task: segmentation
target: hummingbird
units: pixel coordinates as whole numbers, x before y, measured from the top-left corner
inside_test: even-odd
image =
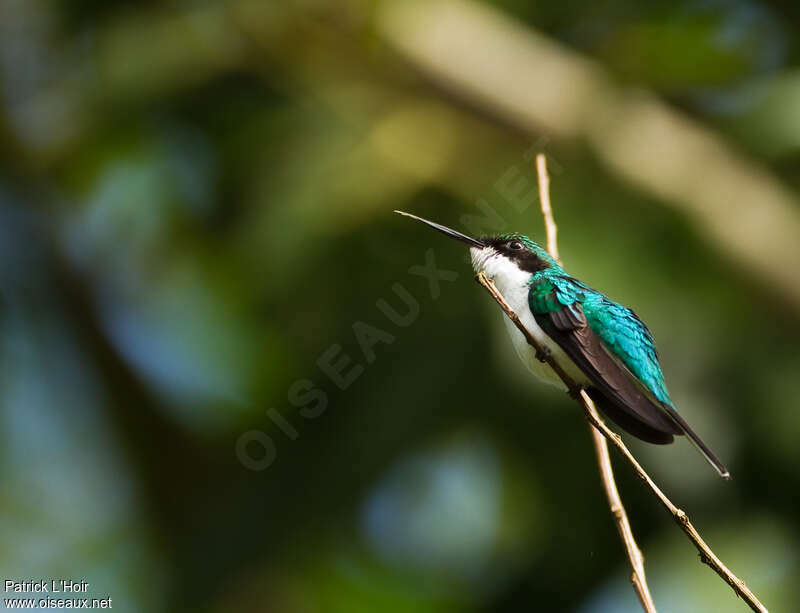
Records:
[[[416,220],[468,246],[474,271],[485,273],[540,346],[544,348],[572,380],[583,389],[606,416],[628,433],[646,442],[661,445],[672,443],[675,435],[685,435],[723,479],[731,478],[728,470],[677,411],[669,396],[652,334],[647,327],[632,310],[614,301],[568,274],[544,248],[523,234],[513,233],[473,238],[448,227],[403,211],[394,212]],[[550,366],[546,363],[509,318],[503,318],[517,354],[526,367],[537,377],[564,390],[566,385]]]

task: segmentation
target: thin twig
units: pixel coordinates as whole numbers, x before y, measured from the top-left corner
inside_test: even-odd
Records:
[[[611,512],[631,566],[631,573],[630,580],[644,610],[648,613],[656,613],[656,607],[649,590],[644,567],[644,557],[634,537],[630,523],[616,484],[606,440],[599,430],[590,426],[591,433],[603,486],[606,493]],[[593,405],[589,405],[586,409],[593,411],[596,419],[600,419]]]
[[[691,523],[686,513],[671,502],[644,470],[619,437],[597,416],[597,412],[590,398],[565,372],[546,349],[539,344],[523,324],[484,272],[479,272],[476,279],[490,294],[525,337],[527,341],[558,375],[567,388],[569,395],[581,404],[590,423],[618,448],[632,466],[639,477],[646,483],[662,505],[671,515],[698,550],[701,561],[710,566],[756,613],[769,613],[766,608],[741,580],[732,573],[711,550]]]
[[[668,511],[699,552],[701,561],[710,567],[757,613],[768,613],[766,608],[742,581],[729,570],[708,546],[694,527],[685,512],[672,503],[644,470],[616,433],[610,430],[600,417],[587,393],[576,384],[557,362],[546,348],[539,344],[505,300],[484,272],[480,272],[475,278],[491,295],[523,335],[528,343],[535,349],[537,357],[548,363],[567,388],[568,394],[581,404],[590,423],[623,454],[640,478],[645,482],[664,508]],[[552,210],[550,216],[552,222]]]
[[[590,432],[592,437],[602,484],[608,500],[609,506],[631,567],[631,582],[643,608],[646,613],[657,613],[656,608],[647,583],[644,565],[644,557],[634,537],[627,513],[621,499],[616,483],[606,440],[599,430],[590,426]],[[560,264],[557,242],[557,228],[551,207],[549,189],[549,176],[547,171],[546,156],[540,153],[536,155],[536,160],[541,208],[547,235],[547,249],[551,256]],[[601,419],[591,401],[585,408],[597,421]]]
[[[546,158],[544,154],[540,153],[536,155],[536,161],[541,209],[544,219],[546,231],[547,243],[547,249],[550,255],[561,265],[561,262],[558,251],[557,238],[557,227],[554,221],[550,199],[549,181],[549,175],[547,171]]]
[[[751,591],[742,580],[735,576],[714,553],[702,538],[683,510],[674,505],[644,470],[622,441],[620,437],[609,429],[607,425],[601,420],[596,418],[587,410],[588,419],[594,427],[600,430],[606,438],[616,446],[632,466],[640,478],[646,483],[662,505],[670,514],[698,550],[701,561],[713,569],[750,607],[754,611],[758,613],[768,613],[766,608]],[[584,406],[592,402],[584,390],[580,390],[581,400]]]

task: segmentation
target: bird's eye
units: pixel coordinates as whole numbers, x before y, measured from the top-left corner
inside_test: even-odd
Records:
[[[519,250],[523,249],[523,246],[521,242],[514,240],[508,243],[508,245],[511,250]]]

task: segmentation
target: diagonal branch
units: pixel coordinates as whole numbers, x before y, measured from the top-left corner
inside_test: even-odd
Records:
[[[608,500],[610,509],[631,567],[631,582],[643,608],[646,613],[657,613],[656,608],[647,583],[644,565],[644,557],[634,537],[627,513],[621,499],[616,483],[606,440],[600,430],[594,427],[590,427],[602,483]],[[548,252],[561,265],[557,243],[557,227],[553,216],[549,190],[549,179],[545,155],[540,153],[536,156],[536,160],[541,208],[546,230]],[[602,421],[590,399],[584,406],[595,421]]]
[[[675,505],[663,492],[641,466],[617,434],[610,430],[604,422],[593,415],[587,409],[587,417],[594,427],[601,431],[605,437],[615,445],[633,467],[639,478],[643,480],[698,550],[701,561],[713,569],[734,591],[741,598],[757,613],[769,613],[766,608],[744,582],[735,575],[716,555],[705,542],[684,511]],[[585,405],[592,403],[585,391],[581,390],[581,402]]]
[[[547,170],[546,155],[539,153],[536,157],[536,163],[539,191],[541,209],[545,225],[547,241],[547,249],[550,255],[561,265],[561,262],[558,251],[557,238],[557,227],[554,220],[550,198],[549,183],[550,185],[549,175]]]
[[[610,430],[600,417],[590,398],[569,376],[546,349],[538,343],[484,272],[479,272],[476,279],[490,294],[524,336],[526,340],[536,351],[538,356],[550,366],[566,386],[569,394],[583,407],[588,422],[617,448],[631,465],[637,474],[647,485],[662,505],[671,515],[699,552],[701,561],[709,566],[757,613],[769,613],[764,606],[742,580],[732,573],[712,551],[692,524],[685,512],[672,503],[644,470],[617,434]],[[632,580],[645,610],[651,611],[643,598],[642,594],[647,593],[641,554],[630,533],[630,542],[626,534],[622,536],[627,550],[631,542],[635,548],[633,555],[629,554],[633,570]],[[552,212],[545,214],[546,223],[552,223]],[[618,520],[618,529],[622,532],[622,523]],[[606,475],[601,463],[601,474]],[[631,530],[626,518],[627,531]],[[641,574],[637,573],[640,564]],[[615,518],[618,512],[614,510]]]
[[[484,272],[479,272],[475,279],[491,294],[506,314],[523,334],[528,342],[559,376],[567,387],[569,395],[582,405],[590,423],[623,454],[640,478],[645,482],[664,508],[668,511],[697,549],[700,554],[701,561],[709,566],[757,613],[768,613],[767,609],[749,589],[744,582],[733,574],[712,551],[694,527],[685,512],[672,503],[644,470],[619,437],[597,416],[597,412],[590,398],[565,372],[545,349],[538,343],[504,299]]]

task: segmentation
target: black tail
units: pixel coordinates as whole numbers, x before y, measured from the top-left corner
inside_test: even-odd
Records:
[[[595,388],[587,388],[587,393],[601,411],[616,424],[624,430],[642,440],[654,444],[669,444],[673,442],[673,436],[685,434],[689,440],[723,479],[730,479],[730,473],[724,465],[673,408],[659,403],[657,406],[664,415],[669,418],[672,428],[658,429],[636,418],[631,412],[623,410],[599,390]]]
[[[724,465],[696,434],[674,408],[662,405],[665,413],[683,432],[691,442],[709,463],[719,474],[724,479],[730,479],[730,474],[728,470]]]
[[[676,425],[668,431],[655,428],[638,419],[628,411],[621,410],[615,403],[596,388],[587,388],[586,392],[601,411],[617,425],[625,431],[642,440],[654,444],[663,445],[673,443],[673,434],[681,434],[680,430]]]

